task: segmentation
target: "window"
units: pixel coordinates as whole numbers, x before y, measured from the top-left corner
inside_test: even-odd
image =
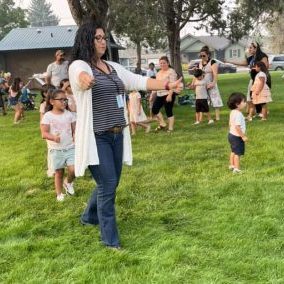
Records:
[[[277,56],[275,57],[274,57],[273,61],[284,61],[284,56]]]
[[[230,58],[239,58],[241,53],[241,50],[239,49],[230,49]]]

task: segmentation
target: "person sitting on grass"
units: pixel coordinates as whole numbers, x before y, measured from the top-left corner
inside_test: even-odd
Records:
[[[66,108],[68,100],[63,90],[55,90],[48,93],[46,104],[46,111],[41,121],[41,130],[42,138],[47,140],[49,160],[50,158],[49,164],[55,174],[55,188],[58,202],[64,201],[65,196],[62,192],[62,187],[64,187],[67,194],[74,195],[73,181],[75,177],[74,170],[74,163],[75,151],[74,146],[75,120],[75,116],[70,112]],[[65,165],[67,166],[68,172],[67,178],[63,181]]]
[[[207,115],[208,120],[208,124],[211,124],[215,122],[211,119],[211,116],[209,111],[208,98],[207,83],[208,83],[204,78],[204,74],[202,70],[200,69],[196,69],[193,74],[194,78],[192,82],[189,86],[191,89],[195,89],[196,99],[195,106],[196,110],[195,117],[195,121],[194,125],[196,125],[202,122],[203,112]]]
[[[230,115],[228,140],[231,146],[231,150],[229,162],[230,162],[229,169],[233,171],[233,173],[241,173],[240,166],[240,156],[245,154],[245,143],[248,139],[246,135],[245,136],[246,128],[245,119],[241,111],[246,108],[246,98],[244,94],[237,92],[231,94],[228,100],[228,106],[231,110]]]

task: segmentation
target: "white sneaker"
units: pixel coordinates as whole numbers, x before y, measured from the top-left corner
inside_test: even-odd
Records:
[[[213,121],[212,119],[208,121],[208,124],[213,124],[214,123],[214,119]]]
[[[228,169],[232,171],[235,169],[233,165],[229,165]]]
[[[63,185],[64,189],[65,189],[67,194],[72,195],[76,194],[75,193],[73,185],[73,181],[72,183],[68,183],[67,180],[64,180]]]
[[[193,125],[197,125],[201,123],[199,121],[195,121],[197,122],[193,123]]]
[[[65,195],[66,194],[62,194],[62,193],[56,196],[58,197],[56,198],[58,202],[60,202],[64,201]]]
[[[234,168],[233,171],[234,174],[238,174],[242,173],[242,171],[236,168]]]

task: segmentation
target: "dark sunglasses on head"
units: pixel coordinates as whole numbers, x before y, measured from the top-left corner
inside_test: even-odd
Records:
[[[52,100],[56,100],[66,103],[68,102],[68,99],[66,98],[58,98],[56,99],[56,98]]]

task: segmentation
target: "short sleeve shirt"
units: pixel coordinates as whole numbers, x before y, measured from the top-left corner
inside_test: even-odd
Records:
[[[207,85],[208,82],[205,79],[201,80],[195,79],[194,83],[196,96],[196,99],[206,99],[208,98]]]
[[[55,135],[59,135],[60,137],[60,143],[57,143],[53,141],[49,140],[47,140],[48,149],[62,150],[63,149],[70,149],[74,147],[74,140],[73,142],[71,123],[75,122],[76,120],[74,115],[70,112],[66,110],[61,114],[55,114],[50,111],[44,114],[44,115],[41,121],[41,124],[49,125],[50,129],[50,134]]]
[[[246,132],[246,128],[245,119],[243,115],[239,110],[235,109],[236,110],[232,110],[230,114],[230,119],[229,123],[230,129],[230,133],[236,136],[241,136],[237,133],[236,129],[236,126],[240,126],[241,129],[244,134]]]
[[[60,83],[61,80],[69,78],[68,77],[68,61],[64,61],[62,64],[58,64],[55,62],[52,63],[48,65],[47,70],[47,76],[51,77],[51,84],[55,86],[55,87],[59,87]]]

